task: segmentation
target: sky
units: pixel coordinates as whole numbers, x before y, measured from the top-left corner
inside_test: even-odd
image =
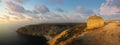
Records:
[[[0,0],[0,21],[3,22],[39,22],[37,23],[46,22],[44,23],[51,22],[85,22],[89,16],[93,16],[91,15],[96,14],[99,16],[103,17],[103,19],[107,20],[120,19],[120,3],[119,5],[120,0],[68,0],[70,1],[66,0]]]

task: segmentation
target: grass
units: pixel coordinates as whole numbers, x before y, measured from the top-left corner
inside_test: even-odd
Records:
[[[69,29],[69,31],[67,31],[67,32],[64,36],[63,34],[60,38],[59,37],[55,43],[55,45],[57,45],[61,42],[66,40],[72,37],[76,34],[79,33],[86,28],[86,23],[85,25],[84,23],[79,25],[72,27],[74,28]]]

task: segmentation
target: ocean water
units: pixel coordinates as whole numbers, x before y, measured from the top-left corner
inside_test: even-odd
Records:
[[[18,28],[19,28],[26,25],[25,23],[0,23],[0,45],[48,45],[46,43],[46,39],[44,37],[30,36],[22,35],[16,32]]]

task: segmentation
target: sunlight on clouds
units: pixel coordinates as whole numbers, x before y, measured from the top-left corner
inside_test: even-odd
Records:
[[[28,2],[31,0],[27,1],[29,0],[25,1],[27,0],[2,0],[0,4],[1,4],[0,9],[0,13],[1,11],[0,16],[0,21],[3,22],[80,22],[80,21],[84,22],[88,17],[89,16],[90,16],[94,13],[101,14],[99,15],[102,16],[106,19],[118,19],[120,18],[119,14],[120,16],[119,12],[120,14],[120,4],[118,4],[120,1],[118,0],[111,0],[113,1],[106,0],[106,2],[102,2],[101,5],[98,6],[100,6],[97,11],[94,11],[93,13],[93,8],[92,10],[88,7],[83,6],[81,5],[77,5],[73,7],[72,6],[71,4],[70,8],[68,5],[68,8],[72,9],[71,8],[71,6],[74,10],[70,10],[71,11],[66,10],[65,11],[66,7],[57,5],[58,4],[54,5],[50,4],[51,5],[47,4],[40,4],[42,3],[38,4],[40,3],[36,4],[37,3],[33,4],[32,3],[34,2]],[[57,3],[61,1],[62,2],[64,2],[64,0],[49,0],[48,2],[57,2]],[[33,7],[27,8],[27,6],[29,7],[27,3],[29,3],[31,4],[29,5]],[[51,9],[52,5],[53,7],[56,6],[55,9]],[[114,14],[114,16],[112,16],[109,14]],[[110,15],[111,16],[106,16],[109,15]],[[46,2],[42,2],[45,3],[46,3]],[[67,5],[66,2],[65,4]],[[60,5],[62,5],[61,3]],[[32,8],[34,9],[31,9]]]
[[[120,1],[120,0],[106,0],[106,2],[101,4],[100,10],[100,14],[103,15],[113,15],[120,14],[120,3],[119,5]]]

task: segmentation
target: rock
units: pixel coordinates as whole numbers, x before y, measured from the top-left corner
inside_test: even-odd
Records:
[[[64,30],[72,27],[78,24],[79,23],[56,23],[54,24],[50,23],[52,24],[49,23],[47,24],[41,24],[33,25],[29,25],[22,27],[17,30],[18,33],[26,35],[37,36],[44,36],[49,40],[50,39]]]
[[[72,45],[78,45],[76,44],[81,45],[119,45],[120,43],[120,26],[117,25],[120,25],[120,23],[109,23],[109,24],[102,28],[96,29],[90,31],[86,31],[88,32],[84,33],[83,32],[84,36],[82,36],[75,38],[70,42],[74,44]]]
[[[115,20],[111,21],[107,23],[106,24],[104,27],[94,29],[88,30],[86,29],[86,25],[85,23],[77,24],[71,24],[73,25],[69,24],[45,24],[35,25],[31,25],[20,28],[17,32],[28,35],[37,36],[41,36],[41,35],[47,38],[49,43],[49,45],[119,45],[120,43],[120,21],[118,20]]]
[[[100,28],[89,30],[84,29],[82,33],[81,31],[77,33],[76,33],[71,37],[66,39],[66,40],[61,41],[60,42],[56,44],[56,41],[60,41],[58,39],[63,39],[67,36],[59,36],[61,34],[63,33],[60,33],[59,35],[58,34],[59,38],[55,39],[55,36],[53,39],[54,42],[53,45],[120,45],[120,22],[116,21],[118,22],[115,21],[115,22],[108,23],[108,24],[101,28]],[[63,35],[71,35],[67,33],[65,34]],[[73,31],[75,31],[75,28],[74,30],[70,29]],[[84,31],[85,30],[87,31]],[[52,40],[51,41],[52,43]]]
[[[79,33],[82,33],[83,31],[84,28],[85,30],[86,24],[84,23],[79,25],[78,25],[64,31],[57,35],[52,39],[49,41],[49,45],[57,45],[61,45],[61,41],[62,42],[67,41],[65,40],[70,39],[75,36]],[[62,44],[63,45],[63,42]],[[59,44],[59,43],[60,43],[60,44]]]

